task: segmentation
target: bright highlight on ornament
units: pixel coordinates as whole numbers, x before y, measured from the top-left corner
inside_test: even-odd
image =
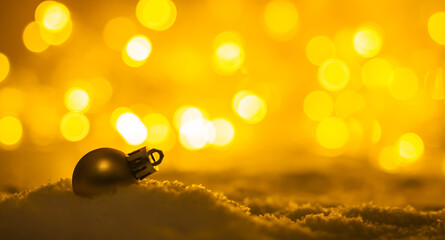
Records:
[[[143,65],[145,61],[151,53],[152,47],[150,40],[146,37],[142,35],[139,35],[132,37],[128,42],[124,50],[123,55],[123,59],[126,64],[131,67],[138,67]]]
[[[29,51],[39,53],[39,52],[43,52],[45,50],[49,47],[49,44],[42,38],[39,25],[35,22],[32,22],[26,26],[23,32],[22,39],[23,37],[23,42],[25,46]]]
[[[117,130],[127,142],[131,145],[138,145],[143,143],[147,138],[148,133],[147,129],[137,115],[127,112],[122,114],[117,118],[116,125]]]
[[[177,12],[175,5],[172,1],[168,0],[140,0],[137,5],[136,10],[136,16],[139,22],[146,27],[158,31],[162,31],[167,29],[171,27],[175,21]]]
[[[376,55],[380,52],[381,46],[381,39],[377,32],[371,29],[363,29],[356,33],[353,40],[355,49],[361,56],[366,58],[370,58]]]
[[[303,108],[305,113],[308,118],[315,121],[319,121],[332,115],[334,105],[331,96],[327,93],[323,91],[315,91],[308,94],[305,99]]]
[[[233,139],[235,134],[235,130],[232,124],[227,120],[219,118],[212,120],[212,123],[215,129],[215,138],[212,144],[213,146],[220,147],[224,147],[228,145],[232,142]]]
[[[294,4],[290,1],[286,0],[271,0],[266,6],[264,13],[264,18],[266,29],[270,36],[277,40],[281,41],[285,41],[289,40],[294,37],[298,29],[298,25],[299,17],[297,9]]]
[[[216,71],[220,74],[225,75],[229,75],[237,71],[242,65],[244,61],[244,51],[241,46],[234,43],[230,42],[228,43],[224,43],[217,47],[214,58],[214,67]]]
[[[345,122],[341,119],[333,117],[331,117],[322,120],[318,125],[316,129],[316,138],[320,145],[325,148],[334,150],[335,149],[339,149],[343,147],[349,139],[349,132],[348,127]]]
[[[437,12],[431,16],[428,21],[428,32],[431,38],[437,43],[441,45],[445,45],[445,28],[444,30],[445,22],[445,12]]]
[[[65,97],[65,106],[71,111],[76,112],[80,112],[86,110],[89,105],[89,97],[88,93],[84,90],[80,88],[71,88],[66,92]]]
[[[387,89],[390,83],[392,74],[393,72],[393,68],[390,63],[386,60],[382,58],[373,58],[365,63],[362,69],[362,80],[365,86],[369,89]]]
[[[2,144],[10,146],[18,143],[22,137],[23,131],[23,129],[21,121],[17,118],[12,116],[6,116],[0,119],[0,141]]]
[[[38,24],[48,30],[54,32],[58,32],[67,27],[70,21],[70,13],[67,7],[61,3],[53,1],[45,1],[40,3],[36,9],[35,14],[35,18]]]
[[[71,112],[64,115],[61,121],[60,128],[61,132],[65,139],[66,139],[73,142],[79,141],[86,137],[89,131],[89,122],[88,118],[84,115],[80,113],[71,113]]]
[[[405,68],[398,68],[393,72],[389,86],[389,91],[392,96],[396,99],[404,101],[413,98],[416,94],[418,90],[419,86],[419,81],[416,75],[412,70]]]
[[[168,136],[169,132],[171,131],[169,122],[168,121],[162,114],[156,113],[151,113],[144,117],[143,120],[147,128],[147,142],[153,144],[161,143],[161,142],[165,141]]]
[[[404,162],[411,163],[417,160],[423,155],[424,149],[424,145],[422,140],[417,134],[413,133],[406,133],[400,137],[397,144],[400,156],[401,156]]]
[[[322,86],[328,90],[335,91],[343,89],[348,83],[350,78],[350,74],[349,69],[345,62],[338,59],[330,59],[322,64],[319,68],[318,74],[318,78]]]
[[[129,39],[136,34],[137,30],[136,26],[130,19],[122,17],[118,17],[112,19],[108,21],[104,28],[103,33],[103,38],[107,46],[112,49],[117,51],[121,51],[124,47],[128,40]]]
[[[267,112],[266,104],[263,99],[256,95],[248,91],[242,91],[236,94],[233,100],[233,107],[237,114],[246,122],[251,124],[260,122],[265,116]]]
[[[316,36],[309,41],[306,47],[306,55],[310,62],[313,64],[318,66],[327,60],[332,58],[335,56],[335,52],[336,52],[335,46],[332,40],[325,36]]]
[[[2,82],[6,78],[9,73],[10,68],[10,64],[8,58],[2,53],[0,53],[0,82]]]

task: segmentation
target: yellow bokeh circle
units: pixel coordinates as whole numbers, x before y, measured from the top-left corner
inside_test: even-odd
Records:
[[[11,116],[6,116],[0,119],[0,142],[5,145],[14,145],[18,143],[22,137],[23,131],[22,123],[21,122],[18,118]]]
[[[42,37],[40,33],[40,29],[39,25],[35,22],[32,22],[26,26],[23,32],[22,38],[25,46],[29,51],[39,53],[39,52],[43,52],[45,50],[49,47],[49,45]]]
[[[430,17],[428,21],[428,32],[431,38],[437,43],[441,45],[445,45],[445,27],[444,29],[445,23],[445,12],[437,12]]]
[[[315,121],[319,121],[332,115],[334,103],[330,95],[327,93],[323,91],[315,91],[308,94],[305,99],[303,108],[305,113],[308,118]]]
[[[0,81],[1,83],[4,79],[5,80],[9,73],[10,69],[10,64],[8,58],[2,53],[0,53]]]
[[[382,42],[381,38],[377,32],[371,29],[365,29],[358,31],[355,35],[353,41],[355,50],[363,57],[369,58],[374,56],[378,54],[380,51]]]
[[[318,142],[322,147],[333,150],[342,148],[347,142],[349,138],[349,132],[347,124],[340,118],[331,117],[322,120],[318,125],[316,129],[316,138]]]
[[[70,113],[65,114],[62,119],[60,125],[60,129],[63,136],[66,140],[74,142],[79,141],[86,137],[89,131],[90,124],[88,118],[84,115],[80,113],[74,113],[70,112]]]
[[[400,155],[404,162],[411,163],[417,160],[423,155],[424,151],[424,144],[422,140],[417,134],[413,133],[407,133],[402,135],[399,139],[397,144],[399,152]]]
[[[66,92],[65,97],[65,105],[69,111],[78,112],[84,111],[89,107],[89,103],[90,99],[88,93],[84,90],[80,88],[71,88]]]
[[[267,112],[267,107],[265,101],[261,98],[253,93],[249,91],[242,91],[235,95],[233,102],[233,107],[235,111],[245,122],[250,123],[257,123],[261,121],[265,116]]]
[[[310,62],[313,64],[318,66],[327,60],[332,58],[335,56],[336,50],[335,46],[332,40],[329,38],[325,36],[316,36],[309,41],[306,47],[306,55]]]
[[[275,39],[281,41],[285,41],[289,40],[294,37],[298,29],[299,15],[296,7],[293,2],[286,0],[271,0],[266,6],[264,13],[264,18],[266,29],[270,36]]]
[[[160,31],[165,30],[171,27],[175,21],[177,12],[175,5],[171,0],[140,0],[136,7],[136,16],[139,22],[146,27],[155,30]]]
[[[318,76],[319,81],[324,88],[331,91],[335,91],[343,89],[348,83],[350,79],[350,72],[348,67],[344,61],[337,59],[330,59],[325,62],[319,67]]]

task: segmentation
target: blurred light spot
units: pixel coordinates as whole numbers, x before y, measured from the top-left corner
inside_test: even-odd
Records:
[[[40,3],[36,9],[35,14],[35,18],[38,24],[42,26],[46,29],[50,31],[56,32],[60,31],[66,27],[67,27],[70,21],[70,13],[67,7],[61,3],[53,1],[45,1]]]
[[[27,49],[32,52],[36,52],[37,53],[42,52],[48,48],[49,44],[45,42],[40,33],[40,29],[39,25],[35,22],[30,22],[25,28],[22,36],[24,44]]]
[[[235,131],[233,125],[227,120],[218,118],[218,119],[211,120],[215,129],[215,138],[212,144],[215,146],[219,147],[223,147],[228,145],[233,140],[235,133]]]
[[[380,140],[382,132],[381,126],[377,120],[373,120],[372,128],[371,139],[372,144],[377,144]]]
[[[186,122],[182,125],[179,131],[180,135],[179,138],[182,145],[187,149],[192,150],[196,150],[204,148],[207,144],[215,140],[215,128],[211,122],[205,119],[195,119]]]
[[[380,52],[381,46],[381,39],[377,32],[371,29],[363,29],[356,33],[354,37],[354,47],[357,52],[363,57],[369,58],[374,56],[378,54]]]
[[[334,57],[335,55],[335,46],[332,40],[325,36],[316,36],[309,41],[306,47],[306,53],[307,57],[312,64],[317,65],[317,66],[321,64],[325,61]]]
[[[316,136],[317,140],[322,147],[329,149],[339,149],[343,147],[347,142],[349,138],[349,133],[348,128],[346,124],[342,119],[332,117],[328,118],[322,120],[318,125],[316,131]]]
[[[2,53],[0,53],[0,82],[2,82],[6,78],[9,73],[10,69],[10,64],[8,58]]]
[[[16,114],[20,113],[23,109],[25,105],[25,101],[23,92],[16,88],[8,87],[4,87],[0,89],[0,112],[5,113],[9,113]]]
[[[123,114],[128,112],[132,112],[131,109],[130,109],[126,107],[118,107],[120,108],[116,108],[112,113],[110,117],[110,123],[113,128],[117,130],[116,127],[117,119]]]
[[[90,82],[92,85],[92,102],[93,104],[102,105],[108,102],[110,99],[113,93],[113,89],[110,83],[106,79],[98,77],[91,79]]]
[[[70,36],[72,32],[72,24],[70,21],[66,28],[64,28],[60,31],[56,32],[48,31],[47,29],[40,27],[40,33],[43,40],[50,45],[60,45],[67,41],[67,40]]]
[[[131,145],[138,145],[142,143],[146,140],[147,136],[147,129],[144,124],[143,124],[139,118],[139,117],[132,113],[128,112],[121,114],[118,118],[116,122],[116,128],[117,130],[127,142]]]
[[[137,36],[132,37],[128,42],[123,52],[123,59],[126,64],[131,67],[138,67],[144,64],[145,61],[151,53],[152,47],[150,40],[146,37],[141,35],[137,35]]]
[[[389,90],[391,94],[395,99],[402,100],[406,100],[410,99],[415,96],[417,92],[419,87],[419,83],[418,79],[416,75],[412,70],[405,68],[398,68],[393,72],[389,86]]]
[[[5,145],[14,145],[18,143],[22,137],[23,131],[22,125],[20,120],[15,117],[11,116],[6,116],[0,119],[0,142]]]
[[[173,121],[175,128],[179,130],[184,123],[192,120],[203,119],[204,119],[204,116],[201,110],[195,107],[187,106],[182,106],[176,110]]]
[[[118,17],[112,19],[107,22],[104,28],[103,33],[103,37],[105,42],[108,47],[112,49],[117,51],[121,51],[124,47],[128,40],[129,39],[136,34],[137,30],[136,26],[130,19],[122,17]]]
[[[318,76],[319,80],[323,87],[329,90],[334,91],[343,89],[347,85],[349,81],[350,75],[349,69],[345,62],[338,59],[332,59],[323,63],[320,67],[318,72]]]
[[[136,10],[136,16],[140,23],[146,27],[155,30],[160,31],[165,30],[172,26],[175,21],[177,12],[175,5],[172,1],[168,0],[140,0],[137,5]]]
[[[413,133],[406,133],[399,138],[398,143],[398,147],[399,153],[402,158],[404,162],[411,163],[415,161],[420,158],[423,154],[424,150],[424,145],[422,140],[417,134]]]
[[[84,90],[80,88],[71,88],[66,92],[65,97],[65,105],[68,109],[69,110],[75,112],[80,112],[86,110],[89,105],[89,97],[88,93]]]
[[[400,157],[397,153],[397,149],[393,146],[387,146],[380,151],[378,160],[380,165],[384,170],[389,171],[393,171],[397,169],[400,165]]]
[[[274,0],[269,2],[266,6],[264,14],[264,19],[266,27],[267,32],[275,39],[281,41],[285,41],[289,40],[294,37],[298,29],[298,22],[299,20],[297,8],[295,6],[291,1],[285,0]]]
[[[252,93],[248,91],[242,91],[235,95],[233,102],[234,109],[242,119],[249,123],[257,123],[261,121],[265,117],[267,110],[266,104],[263,99]]]
[[[362,95],[354,91],[343,91],[345,92],[341,92],[335,100],[335,108],[334,106],[336,116],[341,118],[345,118],[348,117],[361,110],[366,107],[366,103]]]
[[[370,60],[365,63],[362,69],[362,80],[366,87],[370,89],[385,89],[388,87],[391,80],[393,69],[390,63],[386,60],[382,58],[375,58]]]
[[[60,129],[64,138],[70,141],[74,142],[79,141],[86,137],[89,131],[89,122],[88,118],[84,115],[80,113],[71,113],[71,112],[64,115],[61,121]]]
[[[333,106],[334,104],[332,99],[330,95],[323,91],[315,91],[310,93],[306,96],[306,97],[304,101],[304,111],[307,117],[315,121],[319,121],[330,116],[332,116],[331,115],[333,111]]]
[[[441,45],[445,45],[445,27],[444,29],[445,23],[445,12],[437,12],[430,17],[428,21],[428,30],[429,34],[433,40],[437,43]]]
[[[167,119],[162,115],[158,113],[153,113],[149,114],[143,118],[143,123],[146,125],[147,129],[147,141],[150,143],[159,143],[165,141],[169,133],[170,129],[170,125]]]
[[[244,61],[244,52],[242,48],[238,45],[234,43],[225,43],[217,47],[215,54],[214,60],[215,70],[220,74],[225,75],[229,75],[235,72],[240,68]]]

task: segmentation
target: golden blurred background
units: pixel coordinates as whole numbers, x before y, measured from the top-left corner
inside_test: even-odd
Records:
[[[328,168],[339,164],[348,166],[351,171],[381,171],[393,174],[443,176],[445,172],[444,84],[443,77],[445,34],[445,3],[439,0],[415,1],[280,0],[260,1],[215,0],[47,1],[7,1],[0,1],[0,148],[0,186],[28,187],[71,176],[75,164],[88,151],[101,147],[113,147],[128,153],[143,146],[162,149],[166,156],[160,172],[211,172],[283,173]]]

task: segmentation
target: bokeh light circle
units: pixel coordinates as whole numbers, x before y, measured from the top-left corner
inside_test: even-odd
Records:
[[[160,31],[165,30],[171,27],[175,21],[177,12],[175,4],[169,0],[140,0],[136,7],[136,16],[139,22],[144,26],[153,30]]]
[[[377,32],[371,29],[365,29],[358,31],[355,35],[353,40],[355,49],[361,56],[366,58],[370,58],[376,55],[380,52],[382,42],[381,38]]]
[[[75,112],[80,112],[86,110],[89,106],[90,99],[88,93],[84,90],[80,88],[71,88],[66,92],[65,97],[65,105],[68,109],[69,110]]]
[[[335,91],[343,89],[348,83],[350,79],[350,72],[348,67],[344,61],[337,59],[330,59],[323,63],[319,68],[318,74],[318,78],[322,86],[326,89],[331,91]]]
[[[285,41],[289,40],[294,37],[298,29],[299,15],[296,7],[293,2],[286,0],[271,0],[266,6],[264,13],[264,19],[267,31],[270,35],[273,38],[280,41]]]
[[[340,118],[331,117],[322,120],[318,125],[316,129],[316,138],[318,142],[322,147],[333,150],[342,148],[347,142],[349,138],[349,132],[347,124]]]
[[[233,107],[237,114],[246,122],[251,124],[260,122],[266,115],[267,111],[267,107],[265,101],[261,98],[253,93],[249,91],[242,91],[235,95],[233,102]]]
[[[23,131],[22,123],[21,122],[18,118],[11,116],[5,116],[0,119],[0,142],[5,145],[14,145],[18,143],[22,137]]]
[[[308,94],[305,99],[303,108],[305,113],[308,118],[315,121],[319,121],[332,115],[334,103],[330,95],[327,93],[323,91],[315,91]]]
[[[215,146],[220,147],[224,147],[231,143],[235,135],[235,130],[232,124],[228,120],[220,118],[212,119],[212,123],[215,129],[215,138],[213,142],[211,143]]]
[[[71,112],[64,115],[61,121],[60,128],[63,137],[69,141],[75,142],[79,141],[83,139],[88,135],[89,129],[90,126],[88,118],[84,115],[80,113],[73,113]]]
[[[397,144],[399,152],[400,155],[405,162],[411,163],[417,160],[423,155],[424,151],[424,144],[422,140],[417,134],[413,133],[407,133],[402,135],[399,139]]]
[[[436,12],[429,18],[428,23],[428,32],[431,38],[437,43],[441,45],[445,45],[445,27],[444,29],[445,23],[445,12]]]
[[[42,37],[40,33],[40,29],[39,25],[35,22],[30,22],[25,28],[23,32],[22,38],[25,46],[29,51],[37,53],[42,52],[47,49],[49,45]]]
[[[4,81],[8,75],[10,70],[10,64],[8,59],[7,56],[2,53],[0,53],[0,82]]]
[[[316,36],[309,41],[306,47],[306,55],[309,60],[312,64],[317,65],[317,66],[321,64],[325,61],[334,57],[336,52],[336,49],[334,44],[333,41],[329,38],[325,36]]]

